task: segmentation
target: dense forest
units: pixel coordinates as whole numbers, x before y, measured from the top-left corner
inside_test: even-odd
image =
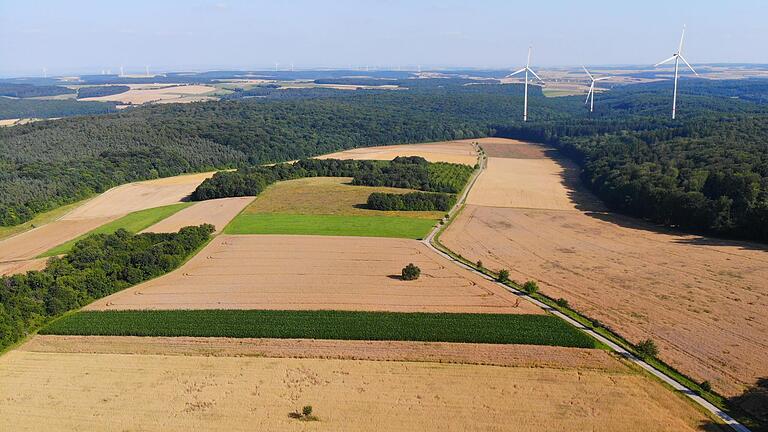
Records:
[[[72,99],[56,100],[20,99],[13,99],[5,97],[0,97],[0,119],[33,118],[52,118],[73,116],[92,115],[111,113],[116,111],[115,102],[85,102]]]
[[[374,210],[397,211],[447,211],[452,208],[456,200],[456,196],[452,194],[440,193],[413,192],[402,194],[373,192],[367,199],[366,207]]]
[[[36,213],[103,190],[121,182],[213,168],[242,167],[294,159],[355,147],[499,135],[546,143],[559,148],[584,168],[583,181],[613,209],[673,227],[768,242],[768,161],[768,105],[764,103],[766,80],[717,81],[682,79],[677,122],[669,119],[671,87],[669,82],[621,86],[597,95],[594,114],[584,109],[582,97],[545,98],[537,87],[530,88],[529,123],[521,123],[522,89],[517,85],[451,83],[451,79],[435,79],[410,90],[349,92],[329,89],[310,89],[279,99],[258,97],[219,102],[143,107],[109,115],[73,118],[0,129],[0,224],[17,224]],[[260,87],[266,93],[287,91]],[[404,75],[390,77],[404,82]]]
[[[274,182],[307,177],[353,177],[352,184],[368,186],[383,186],[412,189],[418,189],[423,191],[456,193],[462,190],[472,173],[472,168],[465,165],[446,163],[430,163],[420,157],[397,157],[390,161],[320,159],[305,159],[292,163],[285,163],[266,166],[254,166],[241,168],[236,171],[223,171],[202,182],[191,195],[191,199],[196,201],[218,198],[259,195],[266,187]],[[426,198],[418,194],[410,199]]]
[[[53,96],[76,93],[74,92],[76,91],[66,87],[54,85],[43,85],[21,84],[4,83],[0,82],[0,96],[19,98],[27,98]]]
[[[131,87],[124,85],[108,85],[106,86],[84,87],[79,88],[77,92],[77,98],[79,99],[113,95],[123,93],[129,91]]]
[[[97,299],[168,272],[177,267],[195,251],[207,242],[214,230],[212,225],[203,225],[196,227],[184,227],[178,233],[162,234],[149,233],[141,234],[132,234],[124,230],[119,230],[113,234],[102,234],[92,235],[76,243],[71,252],[63,257],[52,257],[44,270],[0,277],[0,350],[23,338],[32,330],[63,313],[83,306]]]

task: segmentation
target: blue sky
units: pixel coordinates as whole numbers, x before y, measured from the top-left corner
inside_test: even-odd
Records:
[[[178,70],[272,68],[277,61],[283,68],[294,62],[296,67],[399,66],[451,67],[456,66],[511,68],[523,62],[527,45],[534,44],[534,64],[543,66],[593,64],[645,64],[664,59],[673,53],[683,24],[688,24],[685,53],[691,63],[728,62],[768,63],[768,1],[746,0],[543,1],[529,2],[480,0],[402,1],[395,0],[321,1],[292,0],[272,1],[193,0],[69,1],[0,0],[0,75],[38,74],[46,66],[50,74],[93,72],[109,69],[116,73],[122,63],[128,71],[142,71],[147,63],[154,70]]]

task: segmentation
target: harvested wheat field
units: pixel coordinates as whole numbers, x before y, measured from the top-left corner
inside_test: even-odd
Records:
[[[0,429],[18,430],[159,430],[166,431],[199,430],[404,430],[540,430],[544,423],[549,430],[644,431],[701,431],[711,421],[679,397],[642,374],[607,356],[607,367],[587,370],[571,368],[570,361],[556,367],[507,367],[421,362],[270,358],[241,356],[207,356],[204,343],[194,352],[185,351],[183,355],[100,353],[25,351],[23,347],[0,358]],[[312,405],[319,421],[306,423],[288,416],[305,405]]]
[[[0,242],[0,263],[33,258],[57,246],[131,212],[176,203],[187,197],[203,180],[213,175],[213,172],[171,177],[122,185],[111,189],[77,207],[57,220],[9,238]]]
[[[482,139],[475,139],[416,144],[410,144],[359,148],[318,156],[317,159],[342,159],[365,160],[391,160],[399,156],[420,156],[431,162],[446,162],[464,164],[474,166],[477,162],[477,152],[473,143],[482,141]]]
[[[45,268],[48,258],[35,258],[37,259],[22,260],[16,261],[0,262],[0,276],[7,275],[25,273],[28,271],[41,270]]]
[[[214,225],[218,234],[226,225],[252,201],[254,197],[236,197],[232,198],[227,198],[208,200],[197,203],[178,212],[150,227],[142,232],[168,233],[175,232],[184,227],[189,226],[195,226],[206,223]]]
[[[245,213],[272,213],[375,216],[401,216],[432,219],[440,219],[445,212],[415,211],[385,211],[368,209],[364,207],[370,194],[376,192],[402,194],[415,191],[410,189],[383,187],[355,186],[351,184],[352,178],[338,177],[312,177],[278,182],[270,186],[255,199],[251,205],[246,208]]]
[[[737,395],[761,377],[768,376],[768,365],[763,358],[768,349],[768,275],[768,252],[757,244],[713,239],[661,230],[637,220],[604,212],[549,210],[546,199],[536,208],[512,208],[514,204],[530,207],[530,201],[505,200],[497,207],[468,205],[442,236],[441,241],[452,250],[473,261],[481,259],[488,268],[509,268],[513,280],[538,280],[544,293],[554,298],[563,297],[575,308],[611,327],[632,342],[652,337],[660,347],[660,358],[699,381],[709,380],[717,390],[727,395]],[[543,171],[538,179],[531,177],[531,189],[538,192],[548,188],[552,193],[551,202],[563,202],[563,183],[577,207],[592,208],[592,201],[580,199],[584,192],[574,191],[550,172]],[[478,181],[472,193],[488,194],[481,189],[490,183]],[[509,184],[512,190],[523,189],[529,184]],[[493,196],[507,196],[513,193],[492,191]],[[489,168],[480,178],[492,173]],[[500,187],[505,183],[497,182],[493,187]]]
[[[216,88],[204,85],[171,85],[149,84],[132,84],[128,86],[132,89],[122,93],[81,99],[83,101],[112,101],[124,104],[165,103],[184,103],[208,100],[216,100],[217,98],[205,96],[204,95],[215,92]]]
[[[144,283],[96,301],[85,308],[91,310],[157,309],[241,309],[340,310],[418,312],[543,313],[540,309],[498,286],[453,264],[433,252],[420,242],[402,239],[282,235],[241,236],[221,235],[182,267],[168,275]],[[420,267],[423,275],[416,281],[404,281],[400,279],[401,268],[411,262]]]
[[[624,364],[617,361],[606,350],[540,345],[396,341],[291,339],[199,337],[82,336],[36,335],[19,349],[34,352],[165,355],[245,356],[257,357],[344,359],[384,361],[435,362],[524,367],[541,367],[590,369],[617,372],[625,370]]]

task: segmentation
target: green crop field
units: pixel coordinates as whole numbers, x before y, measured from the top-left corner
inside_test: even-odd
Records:
[[[123,217],[101,226],[89,232],[69,241],[55,247],[38,256],[39,257],[48,257],[68,253],[77,241],[94,234],[111,234],[121,228],[133,233],[137,233],[157,223],[194,203],[189,202],[185,202],[133,212]]]
[[[420,239],[424,237],[435,224],[435,220],[419,218],[380,216],[317,215],[313,214],[282,214],[260,213],[241,213],[223,230],[227,234],[276,234],[356,236],[385,237]]]
[[[598,342],[555,316],[542,315],[444,313],[412,313],[333,311],[235,310],[190,310],[148,311],[119,311],[81,312],[59,319],[43,329],[41,334],[78,335],[230,337],[237,338],[287,338],[365,340],[436,341],[446,342],[547,345],[589,348],[601,347]]]

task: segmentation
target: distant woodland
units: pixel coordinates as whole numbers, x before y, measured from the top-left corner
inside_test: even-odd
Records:
[[[582,97],[545,98],[535,86],[531,91],[529,123],[521,123],[522,90],[520,85],[474,84],[435,79],[408,90],[357,92],[327,89],[309,89],[268,97],[278,89],[256,88],[264,97],[248,97],[245,91],[231,101],[143,107],[105,115],[77,117],[0,129],[0,224],[11,225],[30,219],[34,214],[100,192],[119,183],[207,169],[242,167],[302,158],[355,147],[499,135],[544,143],[559,148],[583,167],[583,181],[614,210],[675,228],[768,242],[768,107],[763,97],[768,80],[719,81],[682,79],[678,121],[670,121],[671,82],[617,87],[596,96],[596,112],[590,115],[584,108]]]

